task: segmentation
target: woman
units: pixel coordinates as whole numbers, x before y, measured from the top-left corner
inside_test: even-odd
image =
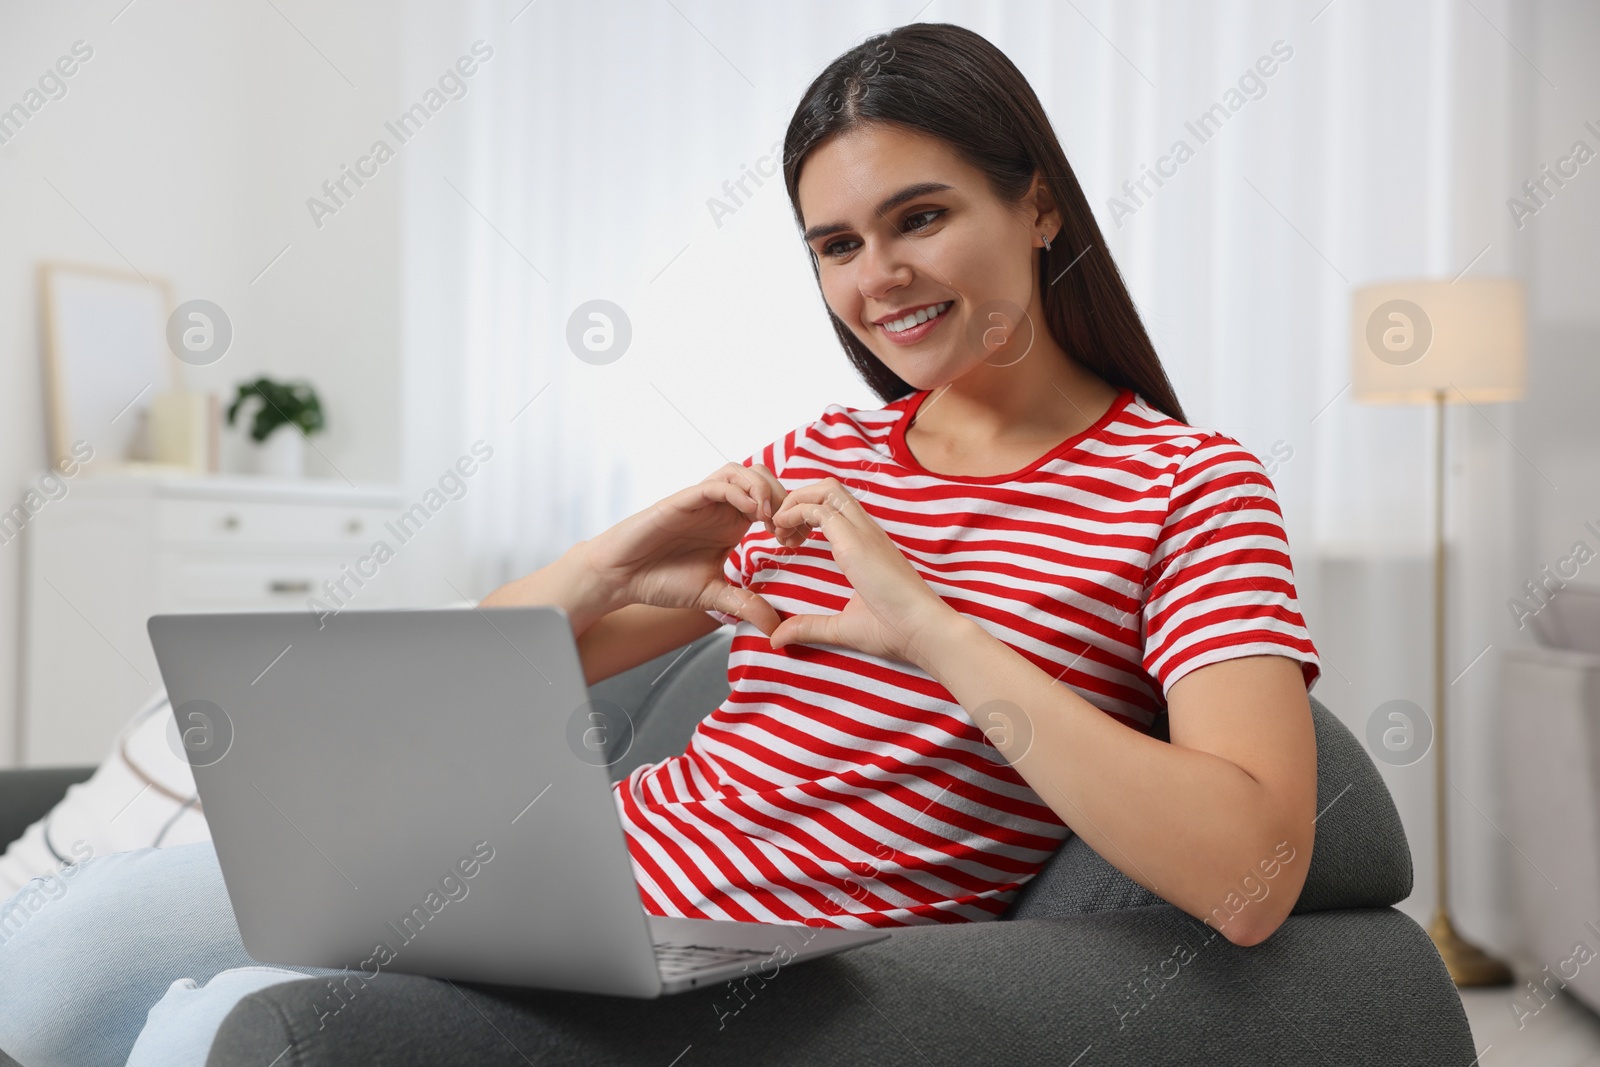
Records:
[[[748,458],[576,545],[554,564],[492,592],[483,605],[560,604],[568,613],[592,682],[734,622],[729,699],[702,722],[683,755],[636,769],[616,790],[645,909],[656,914],[861,927],[995,919],[1071,832],[1131,877],[1240,945],[1258,944],[1283,921],[1302,889],[1314,835],[1315,751],[1307,692],[1321,668],[1298,607],[1280,511],[1263,465],[1233,438],[1188,426],[1042,108],[1018,70],[980,36],[951,25],[911,25],[869,40],[835,60],[808,89],[786,133],[785,183],[837,336],[884,406],[829,409]],[[28,1002],[0,1047],[48,1061],[68,1019],[92,1031],[93,1056],[73,1045],[74,1062],[122,1062],[144,1006],[156,1002],[130,1062],[200,1063],[222,1016],[248,990],[322,971],[253,967],[238,942],[208,845],[92,859],[76,877],[77,904],[38,916],[0,972],[0,996]],[[181,903],[167,927],[151,919],[138,939],[165,939],[169,956],[133,975],[82,974],[72,938],[91,939],[120,900],[162,888]],[[1283,862],[1278,889],[1237,914],[1222,907],[1243,876],[1274,856]],[[92,996],[113,1001],[115,1026],[74,1019]]]

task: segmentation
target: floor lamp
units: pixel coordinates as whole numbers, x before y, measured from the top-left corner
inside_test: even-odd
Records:
[[[1434,566],[1434,744],[1437,889],[1436,910],[1427,930],[1457,986],[1490,986],[1511,984],[1510,967],[1457,934],[1448,907],[1446,695],[1446,547],[1444,527],[1445,451],[1445,403],[1490,403],[1521,399],[1526,387],[1525,296],[1520,281],[1488,278],[1452,282],[1428,280],[1394,282],[1361,287],[1353,293],[1351,325],[1351,372],[1356,400],[1368,403],[1430,403],[1435,407]]]

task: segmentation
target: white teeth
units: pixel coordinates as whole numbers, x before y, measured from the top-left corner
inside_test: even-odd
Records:
[[[944,302],[928,308],[921,309],[898,320],[894,320],[884,324],[884,328],[891,333],[898,333],[924,322],[941,314],[950,307],[950,302]]]

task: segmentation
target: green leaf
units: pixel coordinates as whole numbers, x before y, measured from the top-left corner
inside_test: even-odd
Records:
[[[302,381],[280,383],[263,376],[251,382],[237,384],[237,394],[227,411],[226,421],[231,427],[246,403],[252,399],[258,402],[251,424],[250,437],[257,442],[264,442],[273,431],[284,425],[292,425],[308,436],[325,429],[325,421],[319,397],[310,383]]]

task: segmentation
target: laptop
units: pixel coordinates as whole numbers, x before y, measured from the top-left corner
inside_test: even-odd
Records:
[[[644,912],[604,757],[596,758],[590,699],[569,619],[558,607],[346,612],[321,618],[311,612],[160,615],[147,627],[176,718],[170,741],[188,758],[245,949],[261,963],[398,972],[515,986],[649,998],[687,990],[880,941],[889,931],[664,917]]]

